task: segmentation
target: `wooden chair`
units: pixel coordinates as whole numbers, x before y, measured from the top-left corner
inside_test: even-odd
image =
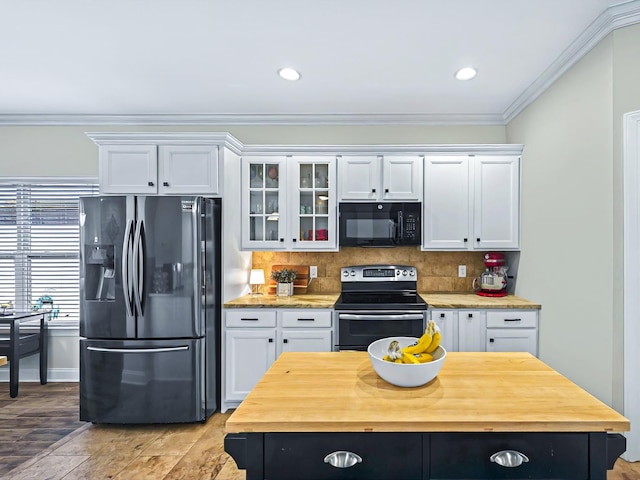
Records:
[[[10,397],[15,398],[18,394],[19,372],[19,359],[40,353],[39,365],[40,383],[44,385],[47,381],[48,313],[37,313],[17,314],[5,317],[0,317],[0,326],[9,325],[9,335],[0,335],[0,356],[6,356],[9,363],[10,373]],[[37,321],[40,323],[27,323]]]

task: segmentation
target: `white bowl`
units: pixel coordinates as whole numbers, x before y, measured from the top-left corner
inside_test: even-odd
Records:
[[[383,360],[384,355],[388,354],[388,348],[391,341],[396,340],[399,342],[401,348],[411,345],[419,339],[415,337],[388,337],[372,342],[369,346],[367,350],[370,360],[375,371],[382,379],[391,384],[402,387],[414,387],[423,385],[434,379],[438,374],[443,366],[446,355],[446,350],[440,345],[435,351],[430,354],[434,356],[434,361],[417,364],[404,364],[391,362]]]

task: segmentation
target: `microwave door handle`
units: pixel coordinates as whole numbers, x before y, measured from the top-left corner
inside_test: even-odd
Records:
[[[399,211],[398,214],[398,231],[399,229],[398,235],[398,237],[401,241],[404,237],[403,224],[403,215],[402,211]]]

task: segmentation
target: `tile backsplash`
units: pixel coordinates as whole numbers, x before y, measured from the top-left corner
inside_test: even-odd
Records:
[[[352,265],[383,264],[395,264],[416,266],[418,273],[418,291],[426,292],[471,293],[473,278],[479,276],[484,269],[483,252],[424,252],[412,247],[378,248],[344,247],[337,252],[274,252],[254,251],[252,255],[253,268],[263,268],[268,280],[272,265],[316,265],[318,269],[318,278],[311,280],[307,293],[340,293],[340,267]],[[458,265],[466,265],[468,275],[464,278],[458,278]]]

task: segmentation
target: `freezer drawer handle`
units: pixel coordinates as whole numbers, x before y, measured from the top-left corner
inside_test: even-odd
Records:
[[[338,468],[348,468],[362,462],[362,458],[358,455],[352,452],[346,451],[336,451],[329,454],[324,458],[324,463],[328,463],[332,466]]]
[[[88,346],[87,350],[100,352],[115,353],[159,353],[164,352],[185,351],[190,350],[188,346],[173,347],[157,348],[142,348],[138,349],[114,348],[110,348],[94,347]]]
[[[517,467],[524,463],[529,462],[528,457],[522,453],[514,450],[505,450],[494,453],[490,458],[490,461],[504,467]]]

